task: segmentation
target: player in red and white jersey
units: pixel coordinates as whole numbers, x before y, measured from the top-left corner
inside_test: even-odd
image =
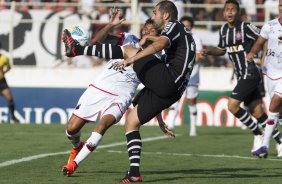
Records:
[[[253,46],[250,52],[247,56],[247,58],[250,62],[259,51],[267,41],[267,50],[266,54],[263,68],[263,72],[267,77],[268,92],[270,97],[271,97],[271,101],[269,107],[269,114],[265,130],[265,134],[263,140],[262,147],[257,150],[255,155],[266,158],[268,153],[271,137],[279,119],[279,112],[281,111],[282,103],[282,25],[281,27],[282,21],[282,0],[279,0],[279,18],[274,19],[264,24],[260,32],[260,36],[256,42]],[[278,156],[282,158],[282,146],[278,152]]]
[[[99,144],[104,134],[108,128],[119,121],[126,110],[130,105],[136,89],[140,82],[131,66],[121,69],[113,66],[113,64],[119,60],[109,60],[105,66],[102,73],[98,77],[88,88],[83,94],[79,100],[67,125],[66,133],[73,146],[67,165],[63,166],[62,170],[64,175],[69,176],[73,174],[77,167]],[[122,22],[119,16],[119,11],[114,10],[110,21],[98,34],[94,39],[94,43],[102,41],[111,29]],[[130,44],[137,49],[132,50],[133,54],[136,54],[139,50],[138,46],[139,39],[130,33],[124,33],[119,35],[119,39],[113,38],[121,45]],[[96,121],[99,112],[101,117],[97,125],[88,139],[85,143],[80,141],[80,130],[87,122]],[[154,29],[152,20],[148,20],[145,24],[141,35],[157,35],[156,29]],[[165,123],[161,122],[159,124],[161,129],[167,134],[173,135],[173,132],[166,128]]]

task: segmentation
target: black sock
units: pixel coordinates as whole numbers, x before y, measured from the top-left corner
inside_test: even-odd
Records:
[[[110,59],[122,59],[124,58],[122,48],[121,50],[121,46],[114,45],[110,44],[95,44],[97,45],[88,46],[87,48],[86,55],[92,56],[96,56],[101,58]]]
[[[15,106],[13,100],[9,101],[8,102],[8,107],[12,117],[12,118],[16,117],[14,116]]]
[[[127,141],[128,157],[129,155],[130,166],[129,175],[132,176],[136,177],[140,176],[140,172],[139,170],[140,164],[140,160],[142,144],[141,137],[139,131],[134,131],[126,133]]]
[[[240,107],[238,111],[233,115],[236,117],[252,131],[254,135],[262,135],[262,133],[258,126],[256,122],[253,121],[250,115],[247,111]]]

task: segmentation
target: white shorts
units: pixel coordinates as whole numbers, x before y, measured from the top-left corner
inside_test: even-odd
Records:
[[[188,85],[188,86],[185,91],[186,98],[190,99],[197,98],[199,93],[199,91],[198,86],[193,86],[195,85],[191,86],[193,85]]]
[[[119,122],[128,107],[131,103],[131,99],[128,99],[124,97],[118,96],[117,94],[113,94],[93,86],[89,86],[80,98],[75,109],[74,108],[73,114],[78,117],[87,121],[96,121],[98,117],[99,113],[101,117],[105,115],[110,114],[114,116],[116,120],[116,122]]]
[[[271,99],[273,95],[276,94],[282,98],[282,77],[281,79],[273,80],[267,77],[267,80],[268,92]]]

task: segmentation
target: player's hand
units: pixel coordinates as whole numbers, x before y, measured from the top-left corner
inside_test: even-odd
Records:
[[[208,54],[207,55],[207,50],[206,49],[202,49],[200,52],[200,53],[202,57],[206,57]]]
[[[124,17],[123,19],[123,14],[121,10],[116,8],[111,8],[112,9],[110,11],[111,15],[109,23],[113,25],[113,26],[117,26],[121,24],[121,23],[125,21]]]
[[[170,129],[169,129],[167,125],[163,122],[164,123],[159,123],[159,126],[162,131],[167,135],[170,137],[175,137],[175,133]]]
[[[251,53],[248,53],[246,58],[248,62],[249,61],[253,61],[254,59],[254,54],[250,52]]]
[[[130,61],[130,59],[129,61],[130,57],[129,59],[121,61],[117,62],[116,62],[113,64],[115,68],[116,66],[118,69],[122,69],[130,65],[131,64],[132,64]]]
[[[147,36],[143,36],[141,40],[139,42],[139,46],[142,47],[145,43],[147,39]]]

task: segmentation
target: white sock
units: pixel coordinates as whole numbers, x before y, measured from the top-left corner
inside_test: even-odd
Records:
[[[193,106],[189,106],[190,116],[190,134],[194,134],[196,133],[196,129],[197,115],[197,109],[196,105],[191,105]]]
[[[267,147],[269,150],[270,144],[270,142],[272,138],[272,134],[275,128],[279,118],[279,112],[274,112],[276,113],[270,112],[269,113],[269,114],[265,129],[263,141],[262,145]]]
[[[91,136],[88,139],[81,150],[78,154],[74,160],[75,161],[78,166],[79,164],[79,163],[83,161],[90,153],[96,149],[100,142],[103,136],[100,134],[96,132],[92,132]]]
[[[172,105],[170,110],[169,111],[166,123],[168,127],[168,128],[173,130],[174,128],[176,119],[178,114],[179,102],[176,102],[176,103]]]

